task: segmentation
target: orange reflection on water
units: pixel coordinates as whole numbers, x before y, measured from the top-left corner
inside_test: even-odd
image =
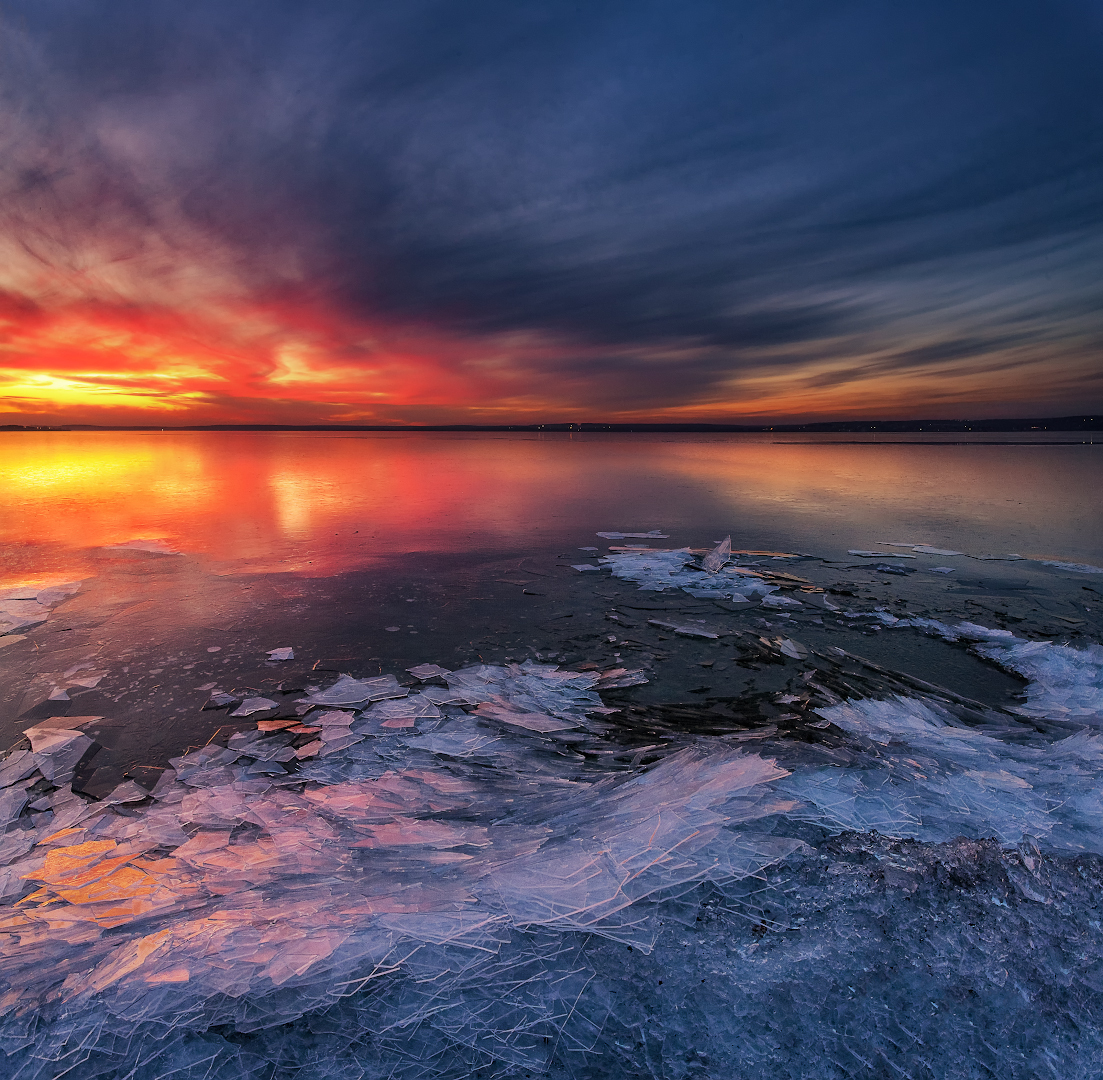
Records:
[[[81,570],[80,552],[143,540],[159,540],[164,547],[202,556],[235,570],[296,570],[327,575],[370,563],[374,557],[399,551],[452,549],[497,541],[547,513],[547,500],[578,490],[569,461],[531,453],[537,442],[507,447],[501,440],[393,435],[363,437],[308,433],[38,432],[0,435],[0,482],[7,511],[0,520],[0,541],[8,550],[32,545]]]
[[[846,445],[826,439],[786,446],[775,436],[545,436],[525,433],[403,433],[16,432],[0,434],[0,540],[8,563],[0,573],[6,583],[26,582],[28,570],[81,576],[95,550],[144,539],[205,559],[216,572],[293,570],[321,576],[367,565],[381,555],[412,551],[519,550],[542,543],[587,544],[598,529],[670,528],[673,543],[706,543],[728,532],[749,547],[795,546],[821,553],[897,540],[974,550],[1054,553],[1090,562],[1099,557],[1100,503],[1096,490],[1099,446],[1030,446]]]

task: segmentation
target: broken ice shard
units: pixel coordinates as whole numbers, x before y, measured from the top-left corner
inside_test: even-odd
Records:
[[[319,714],[311,713],[310,718],[312,724],[322,727],[342,726],[346,728],[350,726],[355,718],[355,713],[341,710],[329,710]]]
[[[247,717],[255,713],[279,708],[279,703],[263,697],[253,697],[244,699],[241,704],[229,715],[233,717]]]
[[[449,670],[435,664],[430,664],[426,663],[407,669],[408,673],[423,681],[432,678],[449,674]]]
[[[521,712],[503,702],[484,702],[477,707],[476,715],[493,719],[507,724],[541,733],[564,731],[576,728],[578,724],[537,712]]]
[[[792,639],[780,639],[778,645],[780,651],[784,654],[794,659],[801,660],[806,659],[808,655],[808,649],[802,644]]]
[[[594,690],[603,690],[628,687],[647,684],[649,680],[642,670],[631,670],[624,668],[615,668],[602,673],[599,679],[594,685]]]
[[[274,649],[268,651],[267,654],[269,661],[288,661],[294,659],[294,652],[292,647],[282,647]]]
[[[763,607],[772,608],[776,608],[799,607],[803,606],[801,602],[791,598],[772,594],[763,597],[761,603]]]
[[[668,630],[679,635],[707,639],[718,639],[719,633],[707,630],[705,628],[691,625],[686,625],[655,619],[650,619],[648,624],[658,628]]]
[[[75,730],[37,726],[23,731],[31,741],[32,751],[40,772],[45,779],[52,782],[71,772],[94,744],[92,739]]]
[[[370,701],[402,697],[409,693],[407,689],[399,685],[394,675],[389,675],[360,680],[344,674],[327,690],[315,692],[303,700],[312,705],[336,705],[361,706]]]
[[[374,720],[387,721],[401,719],[417,720],[424,719],[439,719],[441,715],[440,710],[435,702],[422,692],[421,694],[412,694],[405,698],[380,701],[372,704],[365,715]]]
[[[639,583],[641,591],[663,591],[669,588],[679,588],[693,595],[744,602],[749,595],[763,595],[777,590],[778,586],[766,582],[761,574],[756,571],[730,564],[713,574],[703,575],[699,568],[692,564],[692,554],[688,548],[627,551],[603,557],[600,563],[611,566],[613,576]]]
[[[210,710],[222,708],[232,705],[240,704],[242,700],[240,696],[219,691],[212,693],[206,704],[203,707],[204,710]]]
[[[701,565],[704,570],[709,573],[716,573],[724,567],[731,559],[731,539],[730,534],[711,552],[702,560]]]

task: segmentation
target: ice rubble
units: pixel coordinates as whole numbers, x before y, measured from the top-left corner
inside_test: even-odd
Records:
[[[573,748],[603,735],[602,704],[593,687],[634,676],[634,672],[581,673],[530,664],[445,671],[446,691],[475,712],[416,693],[399,699],[394,679],[342,680],[310,697],[318,706],[305,718],[323,732],[348,732],[336,750],[298,765],[295,738],[288,730],[246,731],[173,760],[149,798],[131,782],[100,802],[87,802],[62,786],[49,795],[50,814],[21,817],[36,772],[58,778],[90,741],[76,730],[37,733],[31,750],[16,751],[0,762],[3,869],[0,886],[9,903],[0,922],[0,967],[6,991],[0,1041],[21,1080],[43,1080],[86,1058],[82,1076],[109,1075],[121,1059],[157,1058],[178,1034],[230,1023],[239,1032],[269,1029],[383,982],[403,981],[404,992],[388,996],[378,1041],[404,1056],[444,1024],[460,1044],[478,1038],[478,1054],[535,1068],[550,1054],[548,1034],[592,1048],[600,1027],[571,1006],[589,979],[568,931],[581,930],[649,949],[658,930],[653,899],[669,899],[700,882],[753,874],[800,845],[772,835],[776,815],[792,805],[771,788],[786,773],[770,759],[722,745],[683,747],[643,774],[595,768]],[[513,1005],[479,1003],[474,984],[514,979]],[[546,730],[524,721],[543,716]]]
[[[1015,729],[988,731],[962,724],[936,703],[907,698],[853,701],[818,710],[822,716],[860,740],[863,748],[819,768],[798,768],[816,763],[814,752],[786,760],[794,774],[778,786],[815,811],[801,810],[794,816],[837,827],[940,842],[959,836],[996,836],[1003,843],[1018,843],[1026,835],[1040,837],[1054,850],[1103,852],[1103,738],[1082,727],[1103,725],[1103,648],[1095,644],[1079,649],[1046,641],[1026,641],[1009,632],[965,622],[953,626],[925,618],[898,619],[882,615],[890,625],[916,627],[954,641],[970,642],[975,653],[1027,678],[1026,704],[1009,708],[1024,717],[1076,723],[1081,729],[1067,737],[1024,745]]]
[[[480,1068],[539,1070],[564,1055],[584,1061],[624,1017],[602,988],[586,940],[653,948],[660,921],[678,913],[678,897],[706,882],[729,888],[802,849],[794,827],[868,831],[931,842],[995,835],[1003,845],[1036,843],[1048,852],[1103,852],[1103,739],[1084,730],[1057,741],[965,724],[936,704],[909,698],[847,702],[821,711],[844,741],[821,745],[763,742],[755,755],[715,739],[687,739],[642,773],[598,767],[585,751],[608,743],[599,689],[643,682],[638,671],[573,672],[532,663],[450,670],[429,664],[410,670],[421,685],[412,691],[390,676],[361,680],[346,676],[302,699],[303,720],[270,721],[172,761],[150,798],[132,782],[91,803],[65,786],[91,741],[77,730],[31,729],[31,747],[0,758],[0,970],[7,993],[0,1003],[0,1043],[18,1080],[51,1080],[65,1072],[112,1078],[145,1061],[134,1077],[272,1076],[276,1057],[313,1075],[468,1076]],[[885,618],[970,642],[981,654],[1032,679],[1023,711],[1081,721],[1098,718],[1103,651],[1021,641],[1005,631]],[[310,1057],[351,1031],[370,1042],[369,1062]],[[57,786],[44,796],[36,773]]]
[[[643,591],[663,591],[669,588],[678,588],[697,596],[746,600],[755,595],[764,596],[777,591],[779,587],[766,582],[760,575],[742,570],[739,566],[729,565],[712,573],[687,568],[694,558],[690,548],[675,549],[649,549],[608,555],[601,558],[600,563],[611,568],[613,576],[638,583]]]
[[[936,703],[897,697],[886,700],[857,700],[816,711],[854,739],[847,750],[823,756],[813,748],[781,757],[792,773],[777,786],[802,804],[789,816],[839,829],[876,832],[930,842],[945,842],[960,836],[979,838],[995,836],[1002,844],[1015,844],[1032,835],[1051,850],[1103,852],[1103,738],[1083,731],[1056,741],[1019,742],[1016,730],[987,731],[962,723]]]

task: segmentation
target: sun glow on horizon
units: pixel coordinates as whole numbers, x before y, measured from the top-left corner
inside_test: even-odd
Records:
[[[0,397],[8,423],[142,425],[155,416],[172,424],[277,424],[622,422],[753,423],[852,418],[933,418],[992,409],[991,415],[1010,415],[994,396],[985,364],[962,364],[957,358],[910,369],[894,367],[883,351],[826,359],[813,357],[772,367],[767,356],[696,385],[688,375],[658,405],[646,382],[651,372],[667,382],[683,367],[689,374],[707,358],[700,348],[611,351],[534,333],[468,336],[424,326],[373,323],[306,300],[207,302],[181,307],[85,301],[50,307],[8,297],[0,312]],[[1000,357],[1003,400],[1030,400],[1043,357],[1027,352]],[[1049,390],[1069,396],[1089,376],[1093,361],[1086,353],[1051,366]]]

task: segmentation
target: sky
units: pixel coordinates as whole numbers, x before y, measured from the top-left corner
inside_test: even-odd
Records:
[[[0,21],[0,424],[485,424],[637,421],[751,423],[864,418],[1056,417],[1103,410],[1103,5],[1097,0],[925,0],[924,4],[802,0],[467,1],[287,0],[6,0]]]

